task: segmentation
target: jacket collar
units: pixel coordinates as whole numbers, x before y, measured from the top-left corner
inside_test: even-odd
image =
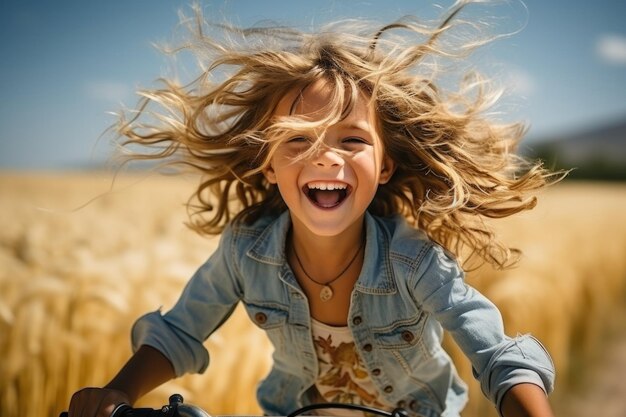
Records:
[[[377,218],[366,212],[365,216],[366,240],[364,263],[355,288],[361,292],[372,294],[391,294],[397,292],[392,265],[389,255],[390,237],[387,230]],[[286,265],[285,247],[291,223],[289,212],[287,210],[263,228],[260,234],[246,254],[250,258],[262,263],[279,266]]]

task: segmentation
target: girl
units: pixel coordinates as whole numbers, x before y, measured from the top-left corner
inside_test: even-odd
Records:
[[[73,396],[69,416],[105,416],[119,403],[131,403],[168,379],[206,369],[210,359],[202,344],[229,316],[241,301],[252,320],[267,333],[275,348],[273,369],[258,388],[258,401],[267,415],[285,415],[304,405],[329,401],[370,405],[389,410],[401,406],[413,416],[460,416],[468,391],[441,345],[442,329],[448,330],[470,361],[484,393],[504,416],[552,416],[546,397],[553,387],[554,371],[551,359],[538,341],[529,336],[505,337],[501,316],[493,304],[464,282],[460,260],[482,259],[497,266],[507,266],[513,253],[498,241],[481,219],[504,217],[533,207],[536,199],[524,197],[552,179],[540,166],[529,164],[512,153],[523,132],[519,125],[491,124],[482,114],[492,100],[480,78],[468,78],[468,91],[449,96],[434,85],[436,56],[450,55],[441,38],[455,27],[454,18],[464,6],[460,3],[437,28],[429,30],[408,17],[378,30],[354,33],[344,25],[312,35],[282,28],[240,30],[223,26],[230,39],[222,42],[200,33],[192,45],[210,59],[207,71],[187,89],[170,82],[161,90],[149,92],[139,114],[119,127],[126,144],[150,145],[158,150],[143,158],[169,157],[200,170],[205,176],[196,193],[198,212],[190,225],[200,232],[221,235],[220,246],[189,282],[175,306],[168,313],[152,312],[139,319],[131,332],[135,354],[106,387],[82,389]],[[142,122],[156,113],[145,109],[149,103],[160,104],[166,113]],[[231,39],[240,34],[247,43],[236,46]],[[212,81],[228,69],[233,72],[220,81]]]

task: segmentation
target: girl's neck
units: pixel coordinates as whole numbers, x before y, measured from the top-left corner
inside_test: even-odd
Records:
[[[354,257],[356,251],[360,249],[365,238],[364,220],[355,224],[337,236],[319,236],[312,233],[296,221],[292,222],[292,226],[287,244],[292,246],[291,250],[295,250],[302,263],[321,280],[336,275],[337,269]]]

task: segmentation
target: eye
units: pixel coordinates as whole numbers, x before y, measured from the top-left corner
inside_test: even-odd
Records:
[[[286,143],[309,143],[310,141],[310,139],[304,136],[296,136],[287,140]]]
[[[347,137],[342,140],[343,143],[352,144],[369,144],[369,142],[365,139],[360,137],[354,136],[349,136],[351,137]]]

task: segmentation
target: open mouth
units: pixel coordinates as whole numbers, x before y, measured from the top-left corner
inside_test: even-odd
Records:
[[[347,197],[351,193],[351,188],[348,184],[340,182],[315,181],[307,184],[303,187],[303,192],[313,204],[320,208],[329,209],[339,206]]]

